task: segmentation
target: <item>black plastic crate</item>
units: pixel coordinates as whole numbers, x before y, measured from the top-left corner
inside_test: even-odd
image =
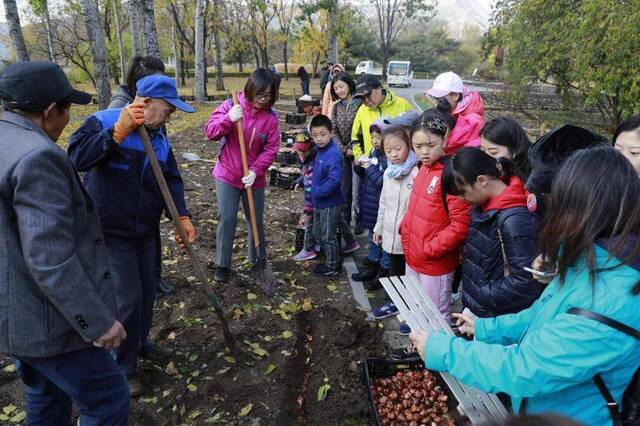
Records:
[[[300,159],[296,151],[290,148],[283,148],[277,153],[276,160],[277,162],[284,165],[300,165]]]
[[[365,358],[363,361],[363,373],[365,384],[367,388],[370,405],[375,421],[376,425],[380,426],[382,424],[374,401],[374,397],[372,389],[374,379],[390,377],[398,372],[419,371],[423,371],[425,367],[422,360],[406,361],[397,361],[378,358]],[[433,372],[437,384],[448,397],[447,405],[449,409],[449,413],[455,424],[461,426],[466,424],[463,418],[457,410],[457,403],[452,393],[441,377],[437,372]]]
[[[306,121],[306,114],[302,113],[288,113],[290,114],[286,114],[285,122],[288,124],[297,125],[304,124]]]
[[[270,183],[271,185],[285,189],[292,190],[294,189],[296,180],[301,176],[301,172],[293,172],[283,171],[273,167],[270,171]]]

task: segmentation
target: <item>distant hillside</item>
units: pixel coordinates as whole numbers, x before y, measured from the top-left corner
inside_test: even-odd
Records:
[[[459,37],[466,25],[474,25],[480,27],[482,31],[486,30],[489,24],[489,20],[491,15],[491,5],[494,0],[438,0],[438,6],[437,19],[445,21],[451,33],[455,37]]]

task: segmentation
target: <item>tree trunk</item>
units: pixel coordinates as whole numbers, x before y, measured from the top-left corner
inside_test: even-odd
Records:
[[[195,25],[195,85],[194,89],[195,101],[200,104],[204,103],[206,99],[205,90],[205,74],[206,72],[204,56],[204,11],[205,7],[204,0],[196,0]]]
[[[269,65],[268,53],[268,49],[265,45],[265,47],[260,49],[262,63],[265,68],[267,68]]]
[[[186,86],[186,78],[188,77],[188,73],[186,70],[186,64],[184,58],[184,42],[181,38],[179,44],[180,59],[181,81],[182,86]]]
[[[284,68],[285,80],[289,81],[288,64],[288,41],[285,39],[283,43],[283,52]]]
[[[242,54],[239,54],[237,59],[238,63],[238,69],[241,74],[243,71],[243,61]]]
[[[111,0],[114,16],[114,21],[116,29],[116,33],[118,44],[119,49],[120,69],[120,73],[123,83],[126,83],[126,56],[125,47],[122,35],[122,29],[119,12],[120,6],[120,2],[116,0]]]
[[[216,90],[221,91],[225,90],[223,75],[222,56],[222,43],[220,37],[219,23],[218,20],[219,17],[218,12],[219,14],[218,0],[214,0],[214,19],[212,31],[212,35],[214,47],[215,55],[216,83]]]
[[[142,15],[143,31],[145,43],[145,54],[160,58],[160,53],[157,35],[155,18],[154,7],[154,0],[141,0],[142,8]]]
[[[96,87],[99,106],[99,109],[106,109],[110,101],[111,96],[111,92],[109,70],[107,59],[107,53],[104,42],[104,37],[102,33],[97,6],[94,0],[82,0],[82,4],[87,32],[88,40],[91,46],[93,61],[93,65],[96,78]]]
[[[17,59],[21,61],[29,61],[29,57],[26,45],[24,39],[17,7],[16,0],[3,0],[5,9],[6,19],[9,25],[9,32],[13,42]]]
[[[260,66],[260,58],[258,52],[258,48],[254,45],[253,51],[254,49],[254,55],[256,66],[256,68],[259,68]]]
[[[177,31],[176,26],[175,19],[172,18],[171,22],[172,24],[172,45],[175,65],[174,66],[174,75],[175,79],[176,87],[180,87],[181,85],[182,72],[181,67],[182,58],[181,55],[181,50],[178,45],[179,35]]]
[[[329,44],[328,49],[328,61],[332,63],[338,63],[338,44],[337,37],[335,31],[335,22],[337,18],[338,0],[334,0],[329,8],[328,13],[328,21],[327,25],[328,41]]]
[[[141,11],[140,0],[129,0],[129,7],[130,30],[132,38],[132,48],[134,56],[138,55],[142,55],[144,50],[143,45],[142,31],[141,16]]]
[[[48,49],[51,62],[56,62],[56,58],[55,51],[53,45],[53,38],[51,25],[49,12],[48,7],[48,1],[44,0],[42,3],[43,9],[43,15],[46,32]]]

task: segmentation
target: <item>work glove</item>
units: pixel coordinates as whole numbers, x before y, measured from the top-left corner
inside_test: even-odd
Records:
[[[180,216],[180,222],[187,235],[188,241],[189,243],[193,243],[196,238],[196,233],[193,224],[188,216]],[[175,238],[176,242],[183,248],[186,248],[179,233],[176,229]]]
[[[248,174],[241,179],[242,183],[246,186],[244,187],[247,188],[251,187],[254,183],[256,179],[256,174],[253,170],[249,170]]]
[[[113,139],[120,144],[127,136],[136,131],[139,126],[143,125],[145,121],[144,112],[146,107],[144,103],[140,102],[130,104],[124,108],[122,110],[117,121],[114,126],[113,135]]]
[[[243,108],[240,104],[236,104],[229,110],[228,115],[230,120],[235,123],[241,119],[243,115]]]

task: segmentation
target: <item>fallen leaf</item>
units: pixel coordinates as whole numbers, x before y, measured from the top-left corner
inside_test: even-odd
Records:
[[[240,320],[244,314],[244,313],[240,308],[236,308],[234,311],[233,315],[233,319],[236,320]]]
[[[0,414],[0,421],[8,421],[9,419],[9,417],[5,414]]]
[[[176,334],[173,330],[172,333],[171,331],[167,337],[167,340],[175,340],[176,338]]]
[[[197,391],[197,386],[193,384],[188,384],[187,387],[189,391],[193,392]]]
[[[20,411],[12,417],[10,419],[11,422],[14,423],[19,423],[23,421],[26,417],[26,411]]]
[[[265,336],[264,339],[265,341],[270,342],[274,339],[270,336]]]
[[[17,409],[17,406],[13,404],[11,404],[2,408],[3,413],[7,415],[11,414],[13,412]]]
[[[313,306],[310,300],[309,299],[305,299],[302,305],[302,307],[303,311],[307,312],[313,309]]]
[[[16,372],[16,366],[13,364],[9,364],[3,368],[3,372],[4,371],[8,373],[12,373]]]
[[[321,401],[325,399],[329,390],[331,389],[331,386],[327,383],[319,387],[317,394],[317,401]]]
[[[266,375],[268,375],[272,373],[272,372],[276,370],[276,366],[274,364],[270,364],[267,368],[265,372]]]
[[[189,276],[186,278],[188,282],[193,282],[197,280],[198,279],[194,276]]]
[[[149,403],[156,404],[158,400],[157,397],[153,396],[155,397],[146,397],[140,398],[140,401],[144,403]]]
[[[194,354],[190,356],[189,359],[190,362],[193,362],[197,360],[198,356],[197,354]]]
[[[287,339],[293,336],[293,333],[291,331],[287,330],[286,330],[282,333],[282,337],[285,339]]]
[[[247,299],[249,300],[253,300],[257,299],[257,295],[253,293],[249,292],[247,295]]]
[[[247,405],[240,410],[239,415],[240,417],[244,417],[252,411],[253,405],[252,403],[251,403]]]
[[[201,415],[202,414],[201,411],[197,410],[195,411],[189,415],[189,419],[195,419]]]
[[[335,293],[337,290],[337,289],[336,285],[330,284],[329,284],[325,287],[330,291]]]
[[[220,413],[217,413],[217,414],[204,420],[204,423],[217,423],[220,419]]]
[[[165,369],[165,373],[169,375],[176,375],[179,373],[173,361],[170,361],[167,365]]]
[[[230,356],[225,356],[224,359],[226,361],[229,363],[233,364],[236,363],[236,359],[234,357]]]

